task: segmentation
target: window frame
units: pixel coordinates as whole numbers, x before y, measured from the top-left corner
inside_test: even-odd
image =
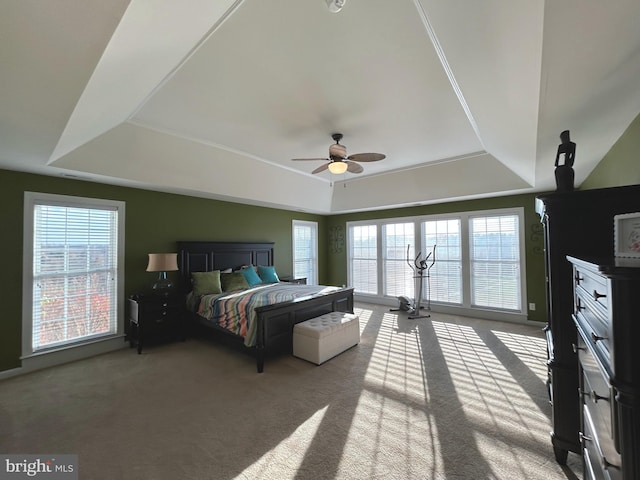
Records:
[[[382,250],[383,233],[384,225],[411,222],[415,222],[414,230],[416,237],[414,244],[417,251],[432,252],[433,245],[423,245],[425,236],[423,224],[428,221],[457,219],[460,223],[462,294],[462,302],[458,304],[444,302],[430,301],[430,305],[434,311],[466,315],[471,315],[482,318],[525,321],[527,317],[526,280],[525,219],[524,207],[505,208],[457,212],[407,217],[400,217],[353,221],[346,223],[347,235],[347,276],[349,285],[352,285],[353,272],[352,251],[352,232],[354,226],[376,226],[378,250],[377,264],[378,276],[382,281],[382,267],[383,263]],[[518,216],[519,265],[520,273],[519,279],[520,295],[520,310],[506,310],[498,308],[472,305],[471,300],[470,241],[470,224],[471,218],[500,216],[509,214]],[[397,306],[397,298],[385,295],[383,291],[383,282],[379,280],[376,294],[358,292],[354,292],[358,300]],[[423,293],[423,305],[426,305],[426,297]],[[426,282],[423,288],[427,287]]]
[[[354,279],[355,275],[353,271],[353,262],[354,258],[360,261],[370,262],[369,261],[375,262],[376,269],[375,282],[375,288],[378,293],[383,288],[383,269],[382,265],[381,252],[382,247],[381,242],[381,225],[374,222],[347,222],[347,269],[348,285],[354,286],[355,281]],[[376,255],[375,260],[368,256],[364,256],[354,257],[353,253],[354,249],[354,230],[350,226],[373,228],[376,233],[376,238],[375,247]],[[366,292],[360,292],[357,294],[371,298],[378,294],[373,294]]]
[[[464,290],[465,286],[464,282],[465,268],[464,262],[467,254],[465,247],[467,240],[465,237],[465,231],[462,219],[460,215],[434,215],[427,219],[424,218],[420,220],[421,236],[421,240],[423,243],[424,255],[431,255],[428,260],[428,265],[432,265],[434,254],[436,258],[436,264],[434,266],[437,271],[444,261],[448,268],[459,268],[458,275],[460,283],[459,301],[453,301],[450,299],[447,301],[430,299],[430,301],[442,304],[457,306],[463,306],[464,298]],[[450,222],[454,221],[459,231],[460,242],[459,249],[459,260],[451,259],[441,260],[442,252],[445,247],[436,245],[436,252],[434,253],[432,243],[427,244],[426,239],[428,235],[426,231],[426,223]],[[423,291],[423,298],[427,297]],[[430,284],[433,292],[433,283]],[[449,236],[449,232],[447,227],[447,236]],[[436,236],[440,235],[436,232]]]
[[[483,305],[474,300],[476,295],[475,291],[478,278],[474,274],[474,265],[481,264],[498,266],[500,268],[507,265],[515,265],[518,269],[521,268],[524,245],[522,237],[523,233],[521,227],[522,219],[516,213],[497,213],[489,215],[470,215],[468,218],[468,229],[469,233],[468,238],[470,245],[468,252],[469,256],[470,284],[470,300],[474,308],[489,308],[498,310],[513,311],[523,311],[524,307],[524,293],[521,288],[517,295],[518,309],[512,309],[493,305],[489,307]],[[476,234],[472,226],[474,220],[481,219],[486,220],[492,218],[501,218],[504,217],[516,217],[518,224],[516,228],[518,232],[518,259],[510,262],[501,255],[499,259],[481,258],[475,251],[475,244],[474,237]],[[501,244],[487,244],[487,249],[501,247]],[[502,236],[506,231],[500,228],[499,232]],[[521,278],[520,283],[523,283]]]
[[[27,370],[42,368],[124,347],[125,305],[124,291],[125,225],[125,202],[93,198],[24,191],[23,262],[22,341],[22,366]],[[97,336],[91,336],[40,349],[34,350],[32,345],[33,323],[34,252],[35,244],[35,205],[52,205],[66,207],[92,209],[108,209],[117,211],[117,264],[115,277],[116,283],[115,332]]]
[[[313,248],[311,248],[313,255],[311,259],[312,265],[313,265],[311,275],[306,275],[307,284],[312,285],[317,285],[319,281],[318,260],[318,249],[319,245],[318,240],[318,222],[292,219],[292,275],[295,279],[296,273],[296,265],[297,261],[296,256],[296,227],[310,227],[313,231]]]
[[[411,221],[395,222],[386,223],[381,225],[381,254],[382,284],[380,285],[384,296],[387,297],[391,296],[395,298],[400,295],[406,295],[413,298],[415,296],[416,282],[412,272],[407,263],[407,250],[404,241],[402,245],[397,245],[390,241],[394,236],[398,236],[403,237],[406,242],[407,237],[414,237],[410,239],[409,256],[413,262],[415,255],[416,228],[417,224]],[[390,290],[398,288],[396,286],[392,286],[390,281],[390,276],[397,278],[398,271],[402,271],[404,286],[403,290],[398,291],[394,294],[389,294]],[[389,256],[392,246],[396,247],[399,255]],[[398,230],[404,230],[410,225],[411,234],[398,232]],[[393,227],[391,230],[387,227]]]

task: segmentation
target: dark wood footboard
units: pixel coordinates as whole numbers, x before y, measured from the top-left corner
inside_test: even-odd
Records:
[[[297,323],[334,311],[353,313],[354,303],[353,294],[354,288],[344,288],[330,293],[301,298],[288,302],[265,306],[256,308],[257,318],[256,356],[257,368],[258,373],[262,373],[264,369],[264,362],[265,354],[280,353],[292,353],[293,326]]]
[[[263,372],[265,355],[292,352],[293,327],[295,324],[332,311],[353,312],[354,305],[353,288],[343,288],[330,293],[312,295],[291,301],[257,308],[257,329],[256,346],[251,348],[255,352],[258,372]],[[209,271],[228,268],[236,269],[244,265],[273,265],[274,244],[270,242],[226,242],[204,241],[178,241],[178,261],[181,279],[181,289],[186,295],[191,289],[191,273],[196,272]],[[192,313],[190,317],[199,324],[223,334],[230,344],[238,345],[246,351],[250,349],[243,345],[243,339]]]

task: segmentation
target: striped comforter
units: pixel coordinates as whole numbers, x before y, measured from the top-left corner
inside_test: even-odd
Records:
[[[302,297],[329,293],[339,289],[336,287],[304,285],[285,283],[259,285],[251,288],[218,294],[203,296],[200,301],[197,312],[201,316],[211,321],[237,335],[243,337],[245,346],[254,346],[256,342],[257,324],[257,316],[255,312],[255,308],[266,305],[285,302]]]

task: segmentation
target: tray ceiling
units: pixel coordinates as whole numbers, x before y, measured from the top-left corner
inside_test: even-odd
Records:
[[[235,1],[103,0],[56,2],[25,0],[0,4],[0,58],[3,68],[0,90],[0,167],[226,200],[327,214],[555,189],[554,160],[561,130],[569,129],[576,144],[576,184],[582,182],[640,111],[640,28],[640,2],[621,0],[613,8],[595,0],[513,2],[449,0],[348,0],[340,13],[330,13],[324,0]],[[384,161],[363,164],[364,174],[310,174],[322,162],[291,162],[292,158],[327,156],[332,133],[341,132],[349,153],[382,152],[388,157]]]

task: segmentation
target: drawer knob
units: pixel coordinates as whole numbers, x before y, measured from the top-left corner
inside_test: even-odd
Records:
[[[574,343],[573,342],[572,347],[574,353],[578,353],[579,350],[585,350],[585,348],[583,347],[579,347]]]
[[[584,277],[582,277],[578,274],[580,273],[576,273],[574,279],[577,285],[580,284],[581,281],[584,280]]]
[[[609,397],[598,395],[595,391],[591,391],[590,394],[590,396],[593,402],[596,403],[600,400],[602,400],[609,401]]]
[[[593,343],[597,343],[598,341],[605,340],[608,338],[596,335],[593,331],[591,334],[591,338],[593,342]]]
[[[595,301],[598,301],[599,298],[606,298],[607,295],[606,294],[602,294],[600,293],[596,290],[594,290],[592,294],[593,297]]]

